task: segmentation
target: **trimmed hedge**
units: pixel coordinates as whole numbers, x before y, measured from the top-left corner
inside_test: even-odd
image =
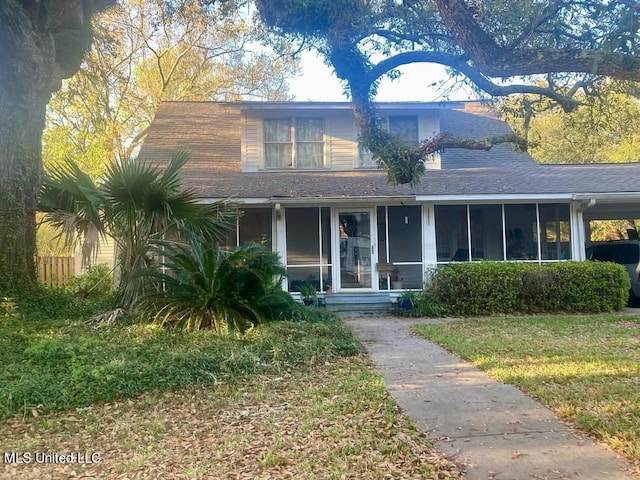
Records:
[[[435,300],[446,309],[448,314],[465,316],[519,313],[582,313],[615,311],[624,308],[628,299],[630,281],[624,266],[606,262],[561,262],[540,265],[536,264],[486,261],[487,262],[455,263],[434,270],[430,284],[426,287],[427,297]]]

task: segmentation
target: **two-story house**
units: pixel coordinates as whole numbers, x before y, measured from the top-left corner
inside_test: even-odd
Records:
[[[588,220],[603,218],[640,218],[640,164],[537,165],[528,154],[515,153],[510,145],[494,146],[490,151],[447,150],[427,161],[428,170],[417,187],[388,185],[385,173],[376,169],[368,152],[359,147],[350,103],[280,102],[215,103],[211,102],[168,102],[161,105],[139,157],[162,164],[181,149],[191,156],[184,170],[184,184],[194,190],[203,202],[233,198],[244,209],[231,244],[257,240],[279,253],[288,270],[288,288],[294,292],[302,282],[313,282],[319,291],[362,293],[420,288],[430,267],[450,262],[486,260],[540,262],[584,259],[585,244],[589,241]],[[379,103],[379,112],[390,129],[410,145],[441,132],[472,138],[507,132],[508,127],[475,102],[429,103]]]

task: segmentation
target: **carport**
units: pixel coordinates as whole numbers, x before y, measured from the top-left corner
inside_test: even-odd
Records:
[[[580,203],[581,207],[580,209],[584,231],[585,246],[590,245],[590,222],[594,220],[623,220],[640,219],[640,192],[625,192],[621,193],[574,194],[574,200]]]

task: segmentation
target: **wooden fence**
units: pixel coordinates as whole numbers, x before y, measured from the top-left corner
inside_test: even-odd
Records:
[[[37,256],[37,268],[39,281],[44,285],[53,286],[59,286],[64,284],[67,280],[67,279],[75,274],[75,257],[63,257]]]

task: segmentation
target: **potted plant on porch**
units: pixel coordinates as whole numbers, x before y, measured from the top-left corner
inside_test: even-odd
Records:
[[[404,291],[398,298],[398,307],[403,310],[412,310],[415,308],[418,298],[417,293],[413,291]]]
[[[317,302],[317,292],[315,286],[311,283],[307,282],[300,285],[300,292],[304,305],[308,306],[313,305]]]

